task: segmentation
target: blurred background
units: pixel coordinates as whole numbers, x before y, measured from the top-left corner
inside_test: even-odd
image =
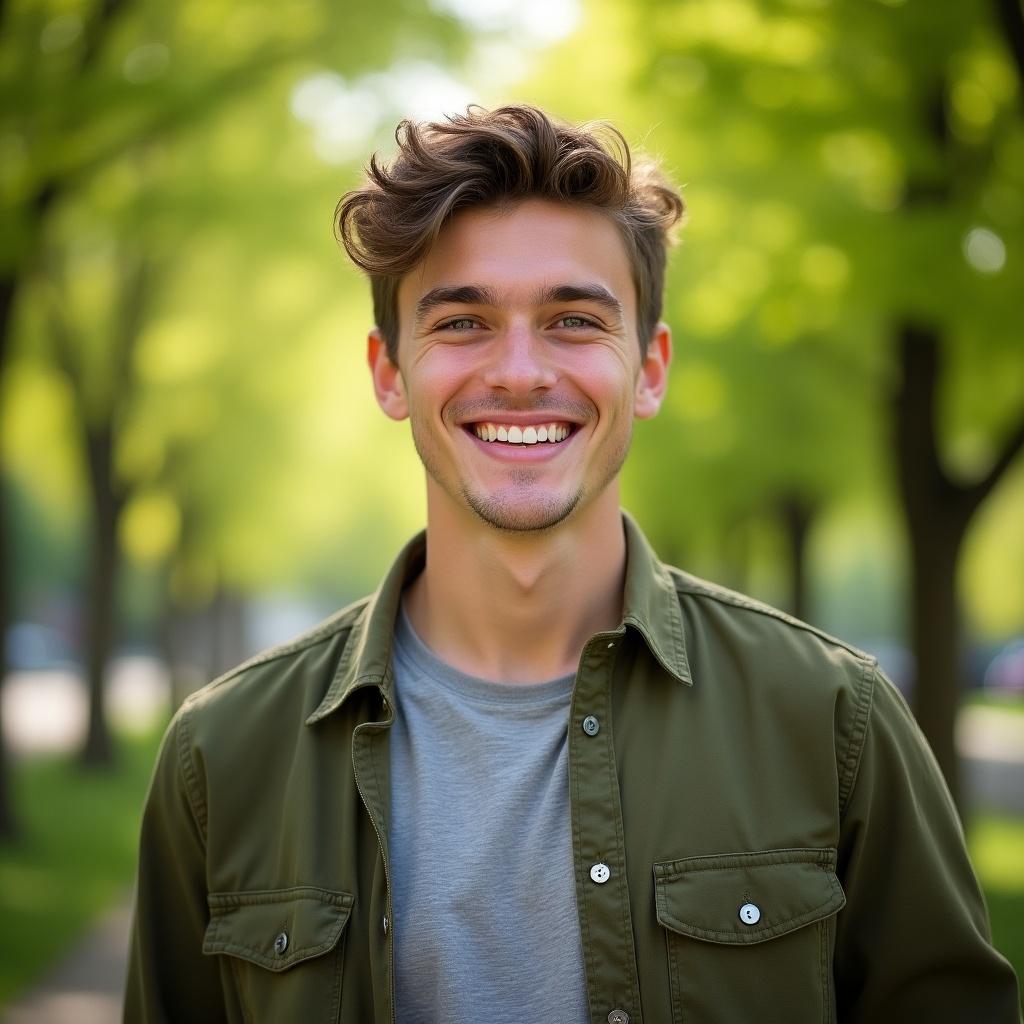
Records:
[[[181,697],[260,648],[285,639],[374,587],[400,545],[424,520],[422,475],[406,430],[378,414],[363,361],[370,292],[332,240],[332,209],[374,150],[390,154],[396,121],[525,99],[572,120],[609,119],[683,185],[690,217],[671,265],[665,316],[675,330],[676,360],[666,409],[637,429],[624,498],[666,560],[774,603],[875,653],[911,702],[958,800],[1000,947],[1021,970],[1024,964],[1024,20],[1020,0],[677,0],[1,0],[0,5],[0,636],[0,739],[0,1000],[9,1020],[116,1020],[139,812],[160,733]]]

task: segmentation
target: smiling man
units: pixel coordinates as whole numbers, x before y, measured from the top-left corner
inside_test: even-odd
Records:
[[[559,1023],[1017,1021],[1016,979],[989,942],[987,918],[948,792],[904,704],[868,656],[775,610],[660,563],[619,503],[618,479],[636,419],[656,415],[665,392],[672,340],[660,317],[667,246],[683,202],[649,162],[634,163],[616,132],[566,126],[521,105],[398,128],[399,154],[338,205],[339,236],[371,282],[376,323],[367,350],[377,400],[388,417],[407,420],[427,474],[427,529],[404,549],[378,591],[295,642],[262,655],[189,698],[168,729],[145,815],[126,1014],[128,1021],[554,1022]]]

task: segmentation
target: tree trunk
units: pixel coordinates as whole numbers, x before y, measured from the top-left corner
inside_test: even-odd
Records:
[[[796,494],[789,494],[778,503],[787,542],[787,556],[789,560],[789,579],[790,587],[789,610],[796,618],[806,621],[808,617],[807,544],[815,510],[810,501]]]
[[[210,631],[210,652],[208,678],[213,679],[233,668],[246,658],[247,652],[245,632],[245,602],[235,593],[220,582],[208,610],[208,619]]]
[[[87,588],[88,602],[86,613],[86,661],[89,702],[88,730],[81,757],[83,763],[92,767],[104,767],[113,763],[114,751],[105,711],[106,681],[107,669],[113,648],[118,564],[117,529],[122,504],[115,490],[113,475],[113,437],[109,424],[101,429],[91,430],[87,438],[88,466],[93,503],[93,539]]]
[[[961,806],[958,764],[954,744],[954,726],[960,687],[959,619],[956,595],[956,572],[958,556],[970,515],[958,486],[947,478],[940,460],[936,430],[936,406],[940,367],[940,340],[937,328],[907,321],[897,328],[901,383],[896,399],[895,415],[898,476],[911,558],[911,644],[915,662],[913,705],[919,723],[932,748],[956,802]]]
[[[933,519],[909,521],[911,559],[911,644],[915,660],[913,703],[915,715],[934,753],[956,803],[962,808],[958,759],[954,744],[955,722],[961,689],[963,659],[956,587],[956,569],[963,535],[948,517],[938,513]]]
[[[9,757],[4,737],[2,708],[4,683],[8,672],[7,639],[10,629],[12,608],[10,550],[10,539],[7,535],[6,499],[2,458],[2,446],[0,446],[0,841],[8,841],[16,837],[19,831],[13,799]],[[14,273],[5,273],[0,278],[0,386],[3,380],[3,369],[6,365],[10,326],[17,283]],[[0,424],[3,420],[3,408],[0,404]]]
[[[2,496],[2,485],[0,488],[0,843],[16,838],[20,831],[15,810],[9,752],[4,738],[2,709],[4,684],[8,671],[7,648],[6,640],[10,624],[10,601],[9,574],[6,556],[8,551],[6,532],[6,504]],[[0,464],[0,486],[3,481],[2,468]]]

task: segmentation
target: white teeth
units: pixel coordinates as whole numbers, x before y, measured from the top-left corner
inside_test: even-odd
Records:
[[[489,422],[472,425],[473,432],[479,439],[489,442],[499,441],[519,445],[523,444],[531,445],[541,442],[553,444],[563,441],[570,433],[570,427],[565,424],[553,423],[537,426],[520,427],[516,425],[499,425]]]

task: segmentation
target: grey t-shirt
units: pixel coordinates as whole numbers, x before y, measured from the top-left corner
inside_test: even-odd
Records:
[[[391,781],[390,872],[398,1024],[556,1021],[565,1024],[589,1021],[582,948],[575,896],[568,785],[568,722],[573,676],[540,684],[500,684],[465,675],[440,660],[414,632],[403,609],[396,625],[394,668],[397,714],[390,738]]]

